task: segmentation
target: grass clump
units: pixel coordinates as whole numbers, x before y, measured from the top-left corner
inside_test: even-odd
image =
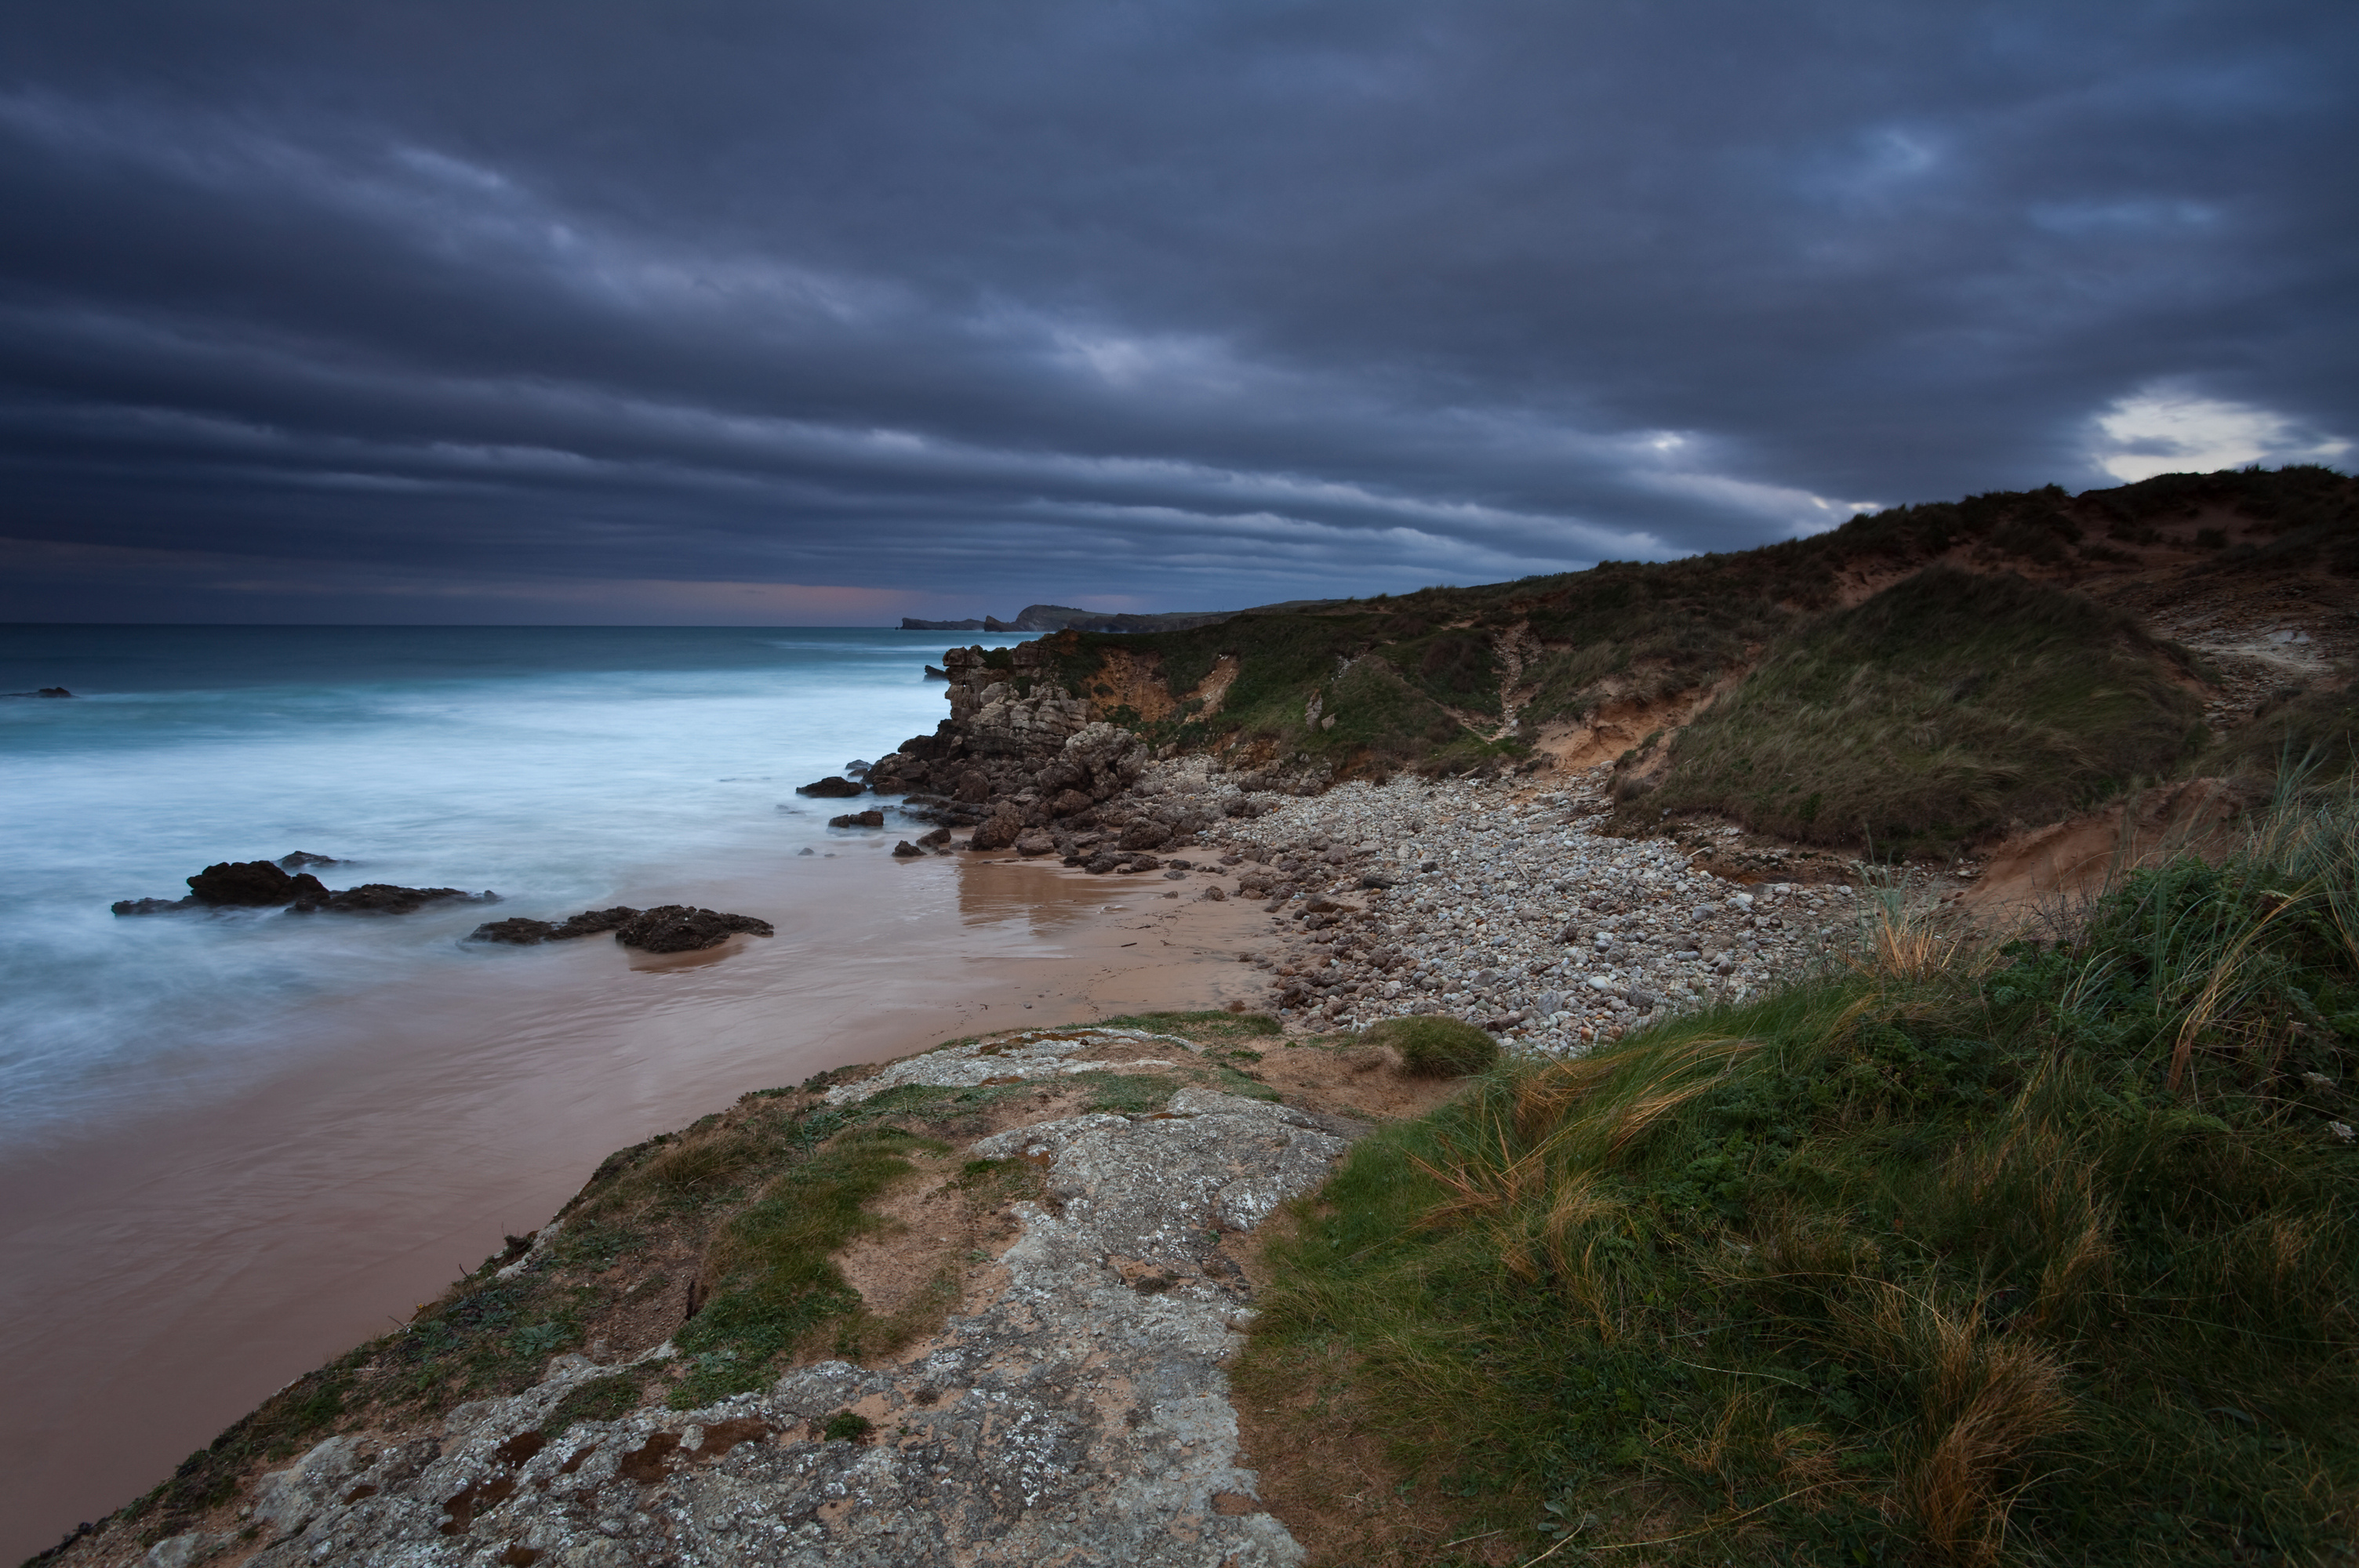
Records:
[[[1234,1013],[1218,1011],[1161,1011],[1116,1016],[1101,1020],[1095,1027],[1134,1029],[1173,1035],[1199,1044],[1221,1044],[1284,1035],[1282,1026],[1268,1014],[1254,1012]]]
[[[1418,1015],[1383,1021],[1368,1029],[1362,1037],[1367,1043],[1391,1046],[1400,1054],[1405,1070],[1414,1076],[1431,1077],[1463,1076],[1482,1072],[1500,1060],[1498,1043],[1484,1030],[1460,1020],[1440,1015]]]
[[[845,1130],[821,1152],[791,1168],[726,1227],[705,1265],[715,1293],[673,1338],[691,1368],[669,1396],[674,1409],[690,1409],[766,1385],[775,1375],[776,1364],[830,1320],[859,1314],[864,1304],[832,1260],[832,1254],[879,1222],[864,1206],[915,1168],[906,1156],[918,1150],[942,1153],[948,1147],[886,1125]]]
[[[1278,1406],[1299,1367],[1349,1368],[1365,1434],[1455,1535],[1493,1530],[1542,1551],[1554,1526],[1566,1560],[1673,1562],[2210,1563],[2343,1560],[2359,1510],[2359,1147],[2349,1129],[2359,1051],[2359,812],[2348,804],[2283,812],[2237,860],[2142,872],[2106,896],[2070,943],[1984,949],[1893,918],[1860,964],[1752,1002],[1675,1019],[1577,1061],[1501,1065],[1440,1112],[1366,1139],[1271,1257],[1277,1272],[1238,1379],[1246,1398]]]
[[[1810,623],[1777,644],[1745,683],[1679,735],[1659,786],[1649,789],[1634,778],[1616,790],[1639,822],[1655,823],[1665,811],[1715,811],[1759,830],[1810,843],[1874,845],[1895,853],[1943,853],[2015,821],[2049,821],[2120,792],[2137,779],[2171,774],[2203,744],[2200,700],[2181,684],[2191,667],[2182,652],[2155,642],[2130,617],[2060,589],[1940,567],[1925,571],[1853,609]]]

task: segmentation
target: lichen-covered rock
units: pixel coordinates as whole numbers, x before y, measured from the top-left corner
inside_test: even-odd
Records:
[[[1322,1180],[1357,1125],[1201,1087],[1183,1088],[1156,1115],[1083,1114],[1014,1129],[973,1144],[976,1158],[1026,1160],[1043,1168],[1040,1201],[1017,1204],[1021,1233],[1000,1255],[984,1297],[892,1364],[867,1368],[835,1360],[789,1370],[770,1388],[684,1412],[645,1407],[613,1420],[565,1421],[559,1409],[571,1392],[614,1369],[561,1355],[532,1390],[455,1408],[432,1433],[333,1437],[255,1487],[249,1518],[267,1531],[254,1568],[451,1568],[497,1562],[619,1568],[661,1563],[942,1568],[1053,1563],[1071,1568],[1282,1568],[1304,1555],[1285,1527],[1256,1505],[1221,1364],[1238,1346],[1247,1286],[1220,1244]],[[1188,1056],[1188,1042],[1134,1031],[1075,1030],[996,1037],[925,1054],[828,1093],[840,1105],[908,1084],[957,1085],[1090,1069],[1083,1054],[1159,1044]]]

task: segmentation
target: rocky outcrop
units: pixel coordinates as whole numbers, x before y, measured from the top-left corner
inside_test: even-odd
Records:
[[[826,798],[855,796],[863,793],[864,784],[840,775],[830,775],[812,783],[796,788],[795,793],[801,795]]]
[[[660,954],[715,947],[741,932],[766,937],[775,934],[771,924],[755,917],[680,905],[669,905],[643,910],[622,906],[578,914],[560,924],[519,917],[484,924],[470,934],[469,940],[519,946],[613,932],[617,943]]]
[[[1287,1199],[1317,1186],[1364,1125],[1194,1084],[1138,1114],[1053,1112],[968,1144],[962,1157],[1027,1173],[1001,1238],[939,1331],[868,1367],[832,1358],[787,1368],[756,1390],[693,1409],[667,1409],[658,1395],[682,1360],[669,1344],[607,1364],[560,1354],[525,1391],[334,1435],[244,1486],[242,1504],[152,1547],[155,1562],[194,1562],[234,1547],[255,1568],[450,1568],[502,1562],[615,1568],[658,1563],[943,1568],[1052,1563],[1070,1568],[1278,1568],[1303,1561],[1296,1540],[1259,1502],[1223,1368],[1252,1315],[1237,1245]],[[1189,1040],[1122,1030],[1082,1029],[987,1037],[897,1064],[824,1096],[843,1115],[878,1096],[1037,1083],[1042,1097],[1111,1071],[1208,1076],[1214,1069]],[[645,1391],[598,1410],[597,1394],[624,1381]],[[548,1268],[540,1248],[514,1267]]]
[[[451,887],[421,889],[372,882],[340,891],[329,889],[308,871],[288,872],[288,866],[338,864],[331,858],[298,850],[276,861],[219,862],[187,879],[190,895],[176,901],[153,898],[120,901],[111,907],[117,915],[142,915],[189,910],[283,907],[295,914],[333,913],[337,914],[402,914],[444,901],[497,902],[497,895],[488,891],[474,895]]]
[[[291,914],[408,914],[430,903],[456,901],[495,903],[498,897],[488,890],[477,895],[451,888],[413,888],[384,883],[367,883],[338,892],[321,888],[317,892],[298,898],[288,906]],[[300,878],[316,885],[316,879]]]
[[[616,943],[658,954],[699,950],[718,946],[738,933],[767,937],[775,934],[770,923],[755,917],[681,905],[666,905],[647,909],[624,924],[614,932]]]

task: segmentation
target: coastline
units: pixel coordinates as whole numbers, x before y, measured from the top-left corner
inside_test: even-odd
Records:
[[[1087,879],[975,854],[908,864],[890,860],[890,833],[841,839],[837,860],[779,854],[680,890],[680,895],[775,907],[785,878],[813,885],[774,938],[653,962],[602,943],[495,955],[453,996],[364,995],[342,1007],[305,1064],[255,1086],[15,1154],[0,1165],[0,1247],[21,1262],[0,1292],[0,1342],[15,1418],[0,1436],[0,1512],[18,1557],[140,1494],[273,1389],[389,1325],[516,1234],[544,1224],[606,1152],[684,1124],[742,1094],[855,1062],[889,1060],[984,1029],[1082,1022],[1123,1011],[1224,1006],[1251,987],[1232,949],[1261,915],[1248,904],[1165,899],[1142,878]]]
[[[1182,826],[1155,837],[1158,855],[1061,854],[985,809],[910,800],[899,811],[973,828],[951,855],[894,856],[902,826],[838,838],[825,858],[774,849],[715,874],[630,892],[630,899],[770,912],[788,901],[776,936],[658,960],[592,944],[502,956],[460,997],[366,997],[342,1011],[349,1048],[188,1129],[128,1129],[40,1172],[42,1223],[0,1236],[16,1255],[89,1260],[75,1238],[107,1232],[106,1258],[137,1260],[92,1278],[68,1268],[19,1284],[20,1300],[126,1299],[168,1267],[190,1205],[243,1201],[254,1208],[238,1258],[187,1260],[224,1275],[128,1336],[47,1364],[26,1419],[0,1447],[15,1489],[91,1519],[140,1491],[263,1394],[372,1336],[559,1209],[603,1152],[682,1127],[749,1092],[790,1085],[829,1068],[908,1057],[960,1036],[1163,1011],[1272,1011],[1295,1039],[1416,1011],[1446,1011],[1492,1028],[1525,1051],[1574,1052],[1643,1018],[1822,956],[1832,928],[1786,937],[1768,907],[1787,888],[1741,893],[1662,841],[1603,838],[1590,812],[1601,777],[1343,784],[1221,772],[1202,758],[1155,761],[1134,752],[1102,764],[1093,813],[1114,828],[1176,812]],[[150,1416],[136,1442],[74,1414],[89,1408],[143,1408]],[[1718,946],[1694,935],[1701,898],[1732,932]],[[1679,992],[1646,990],[1668,965],[1697,978]],[[223,1120],[238,1126],[240,1152],[215,1148]]]

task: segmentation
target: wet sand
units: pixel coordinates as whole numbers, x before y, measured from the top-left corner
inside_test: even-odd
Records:
[[[330,1009],[261,1076],[235,1085],[162,1085],[119,1117],[39,1149],[0,1155],[0,1561],[14,1561],[133,1498],[279,1385],[400,1320],[516,1234],[542,1225],[608,1152],[725,1106],[740,1095],[851,1062],[886,1060],[968,1033],[1256,997],[1257,974],[1233,956],[1265,940],[1268,919],[1253,904],[1198,901],[1207,877],[1086,876],[976,856],[895,863],[878,838],[842,840],[836,860],[765,852],[679,884],[619,890],[628,903],[690,902],[769,917],[779,934],[682,960],[636,957],[603,939],[491,954],[432,992],[366,990]]]

